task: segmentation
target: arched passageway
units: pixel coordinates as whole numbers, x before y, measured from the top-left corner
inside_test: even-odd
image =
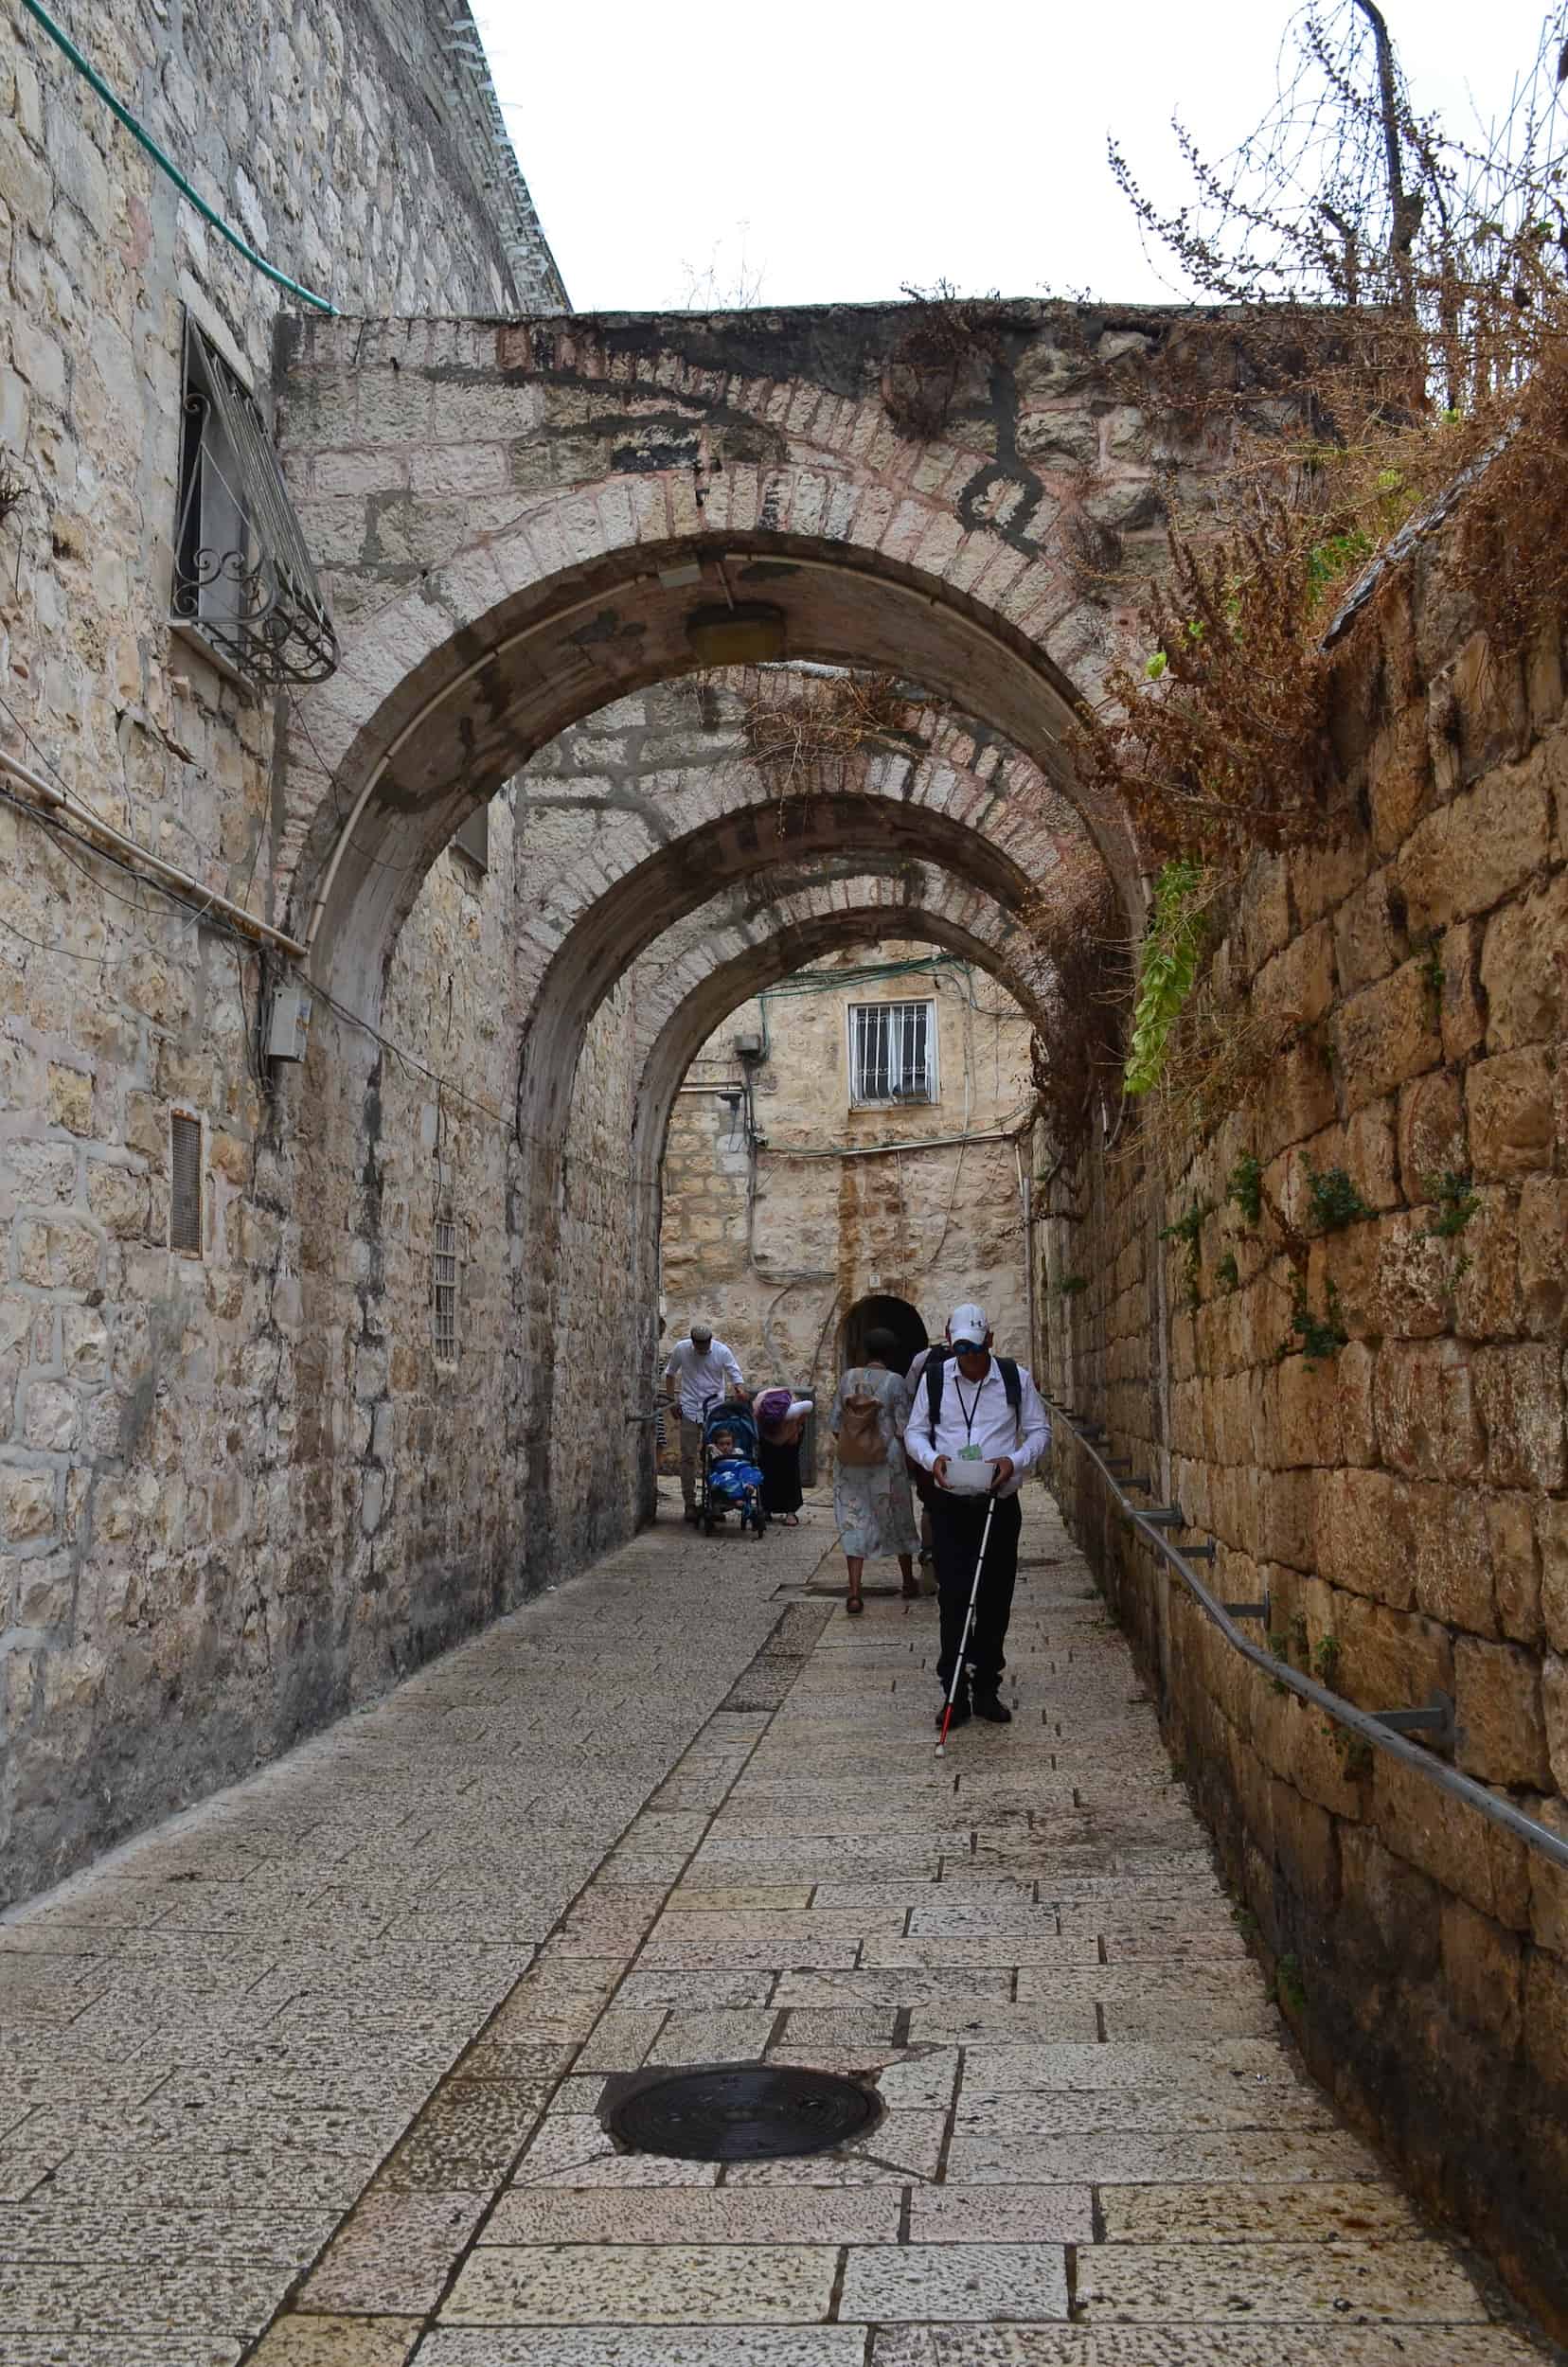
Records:
[[[378,1031],[397,933],[437,847],[538,749],[591,714],[615,733],[615,702],[743,651],[878,669],[924,686],[930,705],[978,721],[969,759],[937,730],[907,752],[875,750],[811,796],[741,795],[741,773],[668,797],[598,795],[579,844],[531,888],[501,1023],[522,1046],[505,1155],[505,1246],[510,1299],[501,1403],[509,1527],[526,1584],[624,1519],[635,1396],[651,1360],[647,1312],[659,1157],[683,1025],[626,983],[662,937],[683,993],[698,983],[674,934],[715,906],[717,951],[703,993],[746,992],[765,944],[789,944],[804,915],[719,919],[715,898],[793,870],[802,887],[835,864],[913,869],[900,927],[929,926],[1043,1008],[1042,982],[1017,922],[1057,844],[1087,829],[1133,911],[1141,863],[1123,817],[1075,780],[1069,749],[1078,703],[1094,689],[1107,612],[1084,596],[1068,525],[1085,502],[1128,504],[1157,525],[1149,463],[1097,424],[1123,351],[1102,323],[1021,307],[990,365],[968,371],[943,433],[924,442],[897,433],[882,403],[880,347],[909,326],[883,314],[775,326],[780,367],[719,323],[574,324],[571,334],[388,324],[303,335],[290,365],[284,424],[306,524],[335,555],[329,591],[355,620],[338,676],[296,701],[284,794],[287,907],[324,998],[301,1105],[302,1203],[318,1237],[304,1258],[306,1339],[355,1341],[321,1400],[383,1380],[374,1302],[385,1219],[376,1156],[387,1086]],[[366,1486],[361,1429],[347,1410],[314,1434],[323,1523],[358,1558]],[[620,1444],[592,1467],[568,1440],[557,1379],[574,1359],[602,1397],[627,1400]],[[463,499],[409,498],[447,444],[466,453]],[[1010,752],[980,762],[987,734]]]
[[[288,1593],[333,1639],[333,1699],[358,1692],[622,1533],[635,1515],[653,1345],[659,1161],[671,1095],[697,1041],[757,984],[848,941],[893,931],[957,952],[1042,1015],[1051,985],[1025,920],[1032,889],[1068,844],[1095,841],[1132,910],[1140,860],[1124,823],[1075,782],[1068,744],[1078,702],[1093,693],[1107,612],[1084,596],[1066,525],[1086,502],[1149,501],[1151,469],[1100,424],[1118,365],[1106,328],[1022,307],[998,362],[967,376],[945,431],[924,442],[896,433],[883,406],[879,346],[903,333],[896,313],[780,327],[779,367],[757,367],[756,333],[686,323],[574,328],[569,342],[469,325],[359,327],[302,341],[283,398],[288,464],[344,634],[340,673],[293,701],[279,789],[276,910],[308,940],[316,1007],[307,1065],[275,1094],[263,1181],[291,1215],[290,1269],[261,1294],[265,1355],[287,1357],[301,1412],[266,1452],[294,1478]],[[648,687],[704,673],[691,729],[711,703],[708,668],[739,655],[722,621],[752,609],[763,653],[880,670],[913,687],[894,741],[785,785],[756,765],[731,718],[727,760],[686,763],[684,728],[650,733],[628,763],[633,710]],[[480,924],[460,898],[413,966],[399,954],[401,926],[458,824],[524,770],[508,802],[518,856],[509,952],[483,1014],[484,1076],[454,1079],[442,1048],[460,934]],[[575,782],[527,761],[567,729],[585,749]],[[465,1345],[456,1361],[431,1357],[436,1290]]]
[[[766,324],[676,318],[539,325],[312,323],[298,330],[287,375],[284,425],[304,521],[334,555],[330,586],[356,618],[343,670],[302,701],[288,759],[288,901],[321,982],[347,1001],[375,994],[382,953],[436,848],[535,748],[621,693],[714,663],[714,628],[739,612],[763,653],[872,667],[921,682],[1025,751],[1083,816],[1131,908],[1140,861],[1125,818],[1075,780],[1068,747],[1076,706],[1097,683],[1115,604],[1089,595],[1076,556],[1076,522],[1158,535],[1164,509],[1154,454],[1136,432],[1138,378],[1193,326],[1171,312],[1108,321],[1077,307],[1007,306],[991,356],[968,358],[935,434],[900,434],[882,398],[890,354],[913,325],[910,308],[770,316]],[[444,472],[473,489],[460,498],[412,498],[413,478]],[[1163,458],[1193,480],[1215,459],[1198,439]]]
[[[865,1361],[868,1336],[878,1328],[891,1332],[898,1344],[898,1353],[888,1359],[891,1367],[903,1375],[915,1359],[929,1344],[929,1332],[918,1309],[900,1295],[877,1292],[861,1298],[848,1311],[841,1326],[839,1345],[844,1367]]]

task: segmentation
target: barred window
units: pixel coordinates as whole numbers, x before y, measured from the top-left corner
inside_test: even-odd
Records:
[[[851,1005],[849,1008],[850,1097],[854,1107],[868,1107],[934,1102],[937,1096],[935,1007],[930,1000]]]
[[[173,621],[196,636],[241,677],[261,685],[321,681],[337,669],[337,641],[267,427],[242,381],[193,322],[187,320],[185,345],[184,423],[171,601]]]
[[[432,1272],[432,1308],[434,1351],[437,1361],[456,1362],[458,1353],[458,1308],[462,1250],[458,1223],[450,1219],[437,1219],[435,1224]]]
[[[174,1252],[200,1259],[204,1249],[202,1185],[202,1126],[199,1118],[177,1111],[170,1115],[170,1163],[169,1249]]]

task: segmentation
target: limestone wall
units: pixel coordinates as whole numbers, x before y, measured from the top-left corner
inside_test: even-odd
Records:
[[[1339,661],[1335,717],[1345,789],[1361,823],[1335,845],[1254,864],[1221,950],[1259,1007],[1295,1014],[1301,1039],[1169,1188],[1156,1190],[1124,1143],[1100,1150],[1044,1232],[1039,1286],[1058,1392],[1107,1423],[1114,1445],[1219,1545],[1217,1589],[1226,1600],[1271,1599],[1273,1647],[1369,1710],[1454,1698],[1458,1766],[1568,1830],[1568,1479],[1563,1415],[1568,1305],[1568,742],[1559,650],[1543,646],[1522,667],[1455,626],[1454,598],[1432,552],[1388,582]],[[1157,1675],[1167,1724],[1316,2073],[1561,2323],[1568,2315],[1568,1884],[1542,1860],[1380,1754],[1341,1749],[1334,1728],[1241,1663],[1105,1513],[1077,1449],[1059,1448],[1062,1494]],[[1327,1230],[1312,1215],[1310,1170],[1349,1175],[1365,1213]],[[1345,1344],[1309,1358],[1292,1321],[1303,1289],[1310,1317],[1343,1328]],[[1227,1179],[1251,1155],[1267,1196],[1256,1223],[1227,1195]],[[1196,1265],[1157,1233],[1196,1204],[1203,1213]],[[1269,1203],[1303,1241],[1293,1265]]]
[[[433,1372],[428,1326],[433,1088],[363,1041],[351,1076],[267,1078],[257,1047],[264,988],[259,961],[121,870],[65,847],[8,802],[0,828],[0,1897],[25,1894],[117,1836],[277,1749],[490,1609],[517,1523],[499,1489],[508,1461],[475,1413],[495,1403],[515,1279],[504,1222],[507,1130],[445,1098],[438,1129],[476,1252],[466,1263],[462,1379]],[[17,5],[5,0],[0,38],[0,457],[23,496],[0,529],[0,741],[211,887],[275,914],[275,712],[169,625],[186,308],[267,401],[278,292],[202,222]],[[210,200],[278,266],[344,304],[387,308],[563,301],[541,240],[529,259],[520,196],[498,184],[481,91],[446,47],[461,10],[422,0],[174,10],[121,0],[62,16]],[[510,822],[497,810],[497,865],[485,884],[444,857],[394,959],[389,1035],[434,1070],[471,1073],[501,1112],[509,1101]],[[202,1255],[169,1251],[170,1119],[182,1112],[201,1125]],[[311,1200],[329,1167],[335,1198]]]
[[[829,1396],[839,1368],[846,1316],[873,1292],[908,1300],[938,1337],[953,1304],[978,1296],[991,1313],[999,1344],[1026,1359],[1028,1332],[1021,1199],[1013,1144],[1004,1141],[948,1142],[886,1157],[822,1157],[824,1151],[921,1142],[1016,1126],[1028,1106],[1028,1021],[994,982],[918,944],[891,940],[851,950],[739,1008],[703,1048],[675,1104],[664,1170],[662,1279],[668,1337],[681,1337],[694,1314],[705,1312],[753,1381],[782,1380]],[[936,1009],[939,1099],[900,1110],[850,1107],[846,1013],[851,1004],[931,998]],[[718,1097],[744,1083],[733,1040],[750,1034],[766,1041],[766,1057],[754,1064],[754,1115],[762,1143],[748,1154],[739,1108]],[[928,963],[913,974],[853,978],[865,964]]]

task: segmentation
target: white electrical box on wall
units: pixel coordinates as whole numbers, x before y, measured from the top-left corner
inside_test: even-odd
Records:
[[[306,1058],[312,1000],[308,989],[301,987],[285,987],[276,990],[271,1005],[266,1049],[267,1057],[274,1059],[302,1061]]]

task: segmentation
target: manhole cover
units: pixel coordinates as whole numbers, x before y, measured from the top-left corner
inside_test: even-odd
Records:
[[[610,2132],[631,2150],[676,2159],[724,2162],[817,2154],[863,2132],[876,2115],[874,2096],[850,2079],[800,2068],[753,2065],[678,2073],[640,2087],[613,2107],[606,2117]]]

